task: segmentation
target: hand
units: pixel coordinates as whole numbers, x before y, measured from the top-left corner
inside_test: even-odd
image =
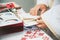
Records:
[[[37,21],[38,24],[35,26],[42,28],[46,28],[48,26],[43,22],[42,18],[38,18]]]
[[[41,11],[41,14],[45,12],[47,10],[47,6],[43,4],[38,4],[40,5],[37,5],[30,10],[30,14],[34,16],[37,16],[37,14],[40,8]]]

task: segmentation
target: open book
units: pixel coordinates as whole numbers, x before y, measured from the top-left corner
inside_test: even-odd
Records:
[[[10,12],[3,12],[5,13],[0,13],[0,35],[11,33],[21,31],[23,31],[23,24],[22,20],[17,18],[14,13]]]
[[[11,28],[11,30],[14,30],[16,31],[17,28],[18,32],[20,29],[23,30],[23,26],[29,26],[36,25],[37,24],[36,19],[39,17],[37,16],[33,16],[28,13],[26,13],[22,8],[17,10],[13,9],[12,10],[8,12],[4,12],[0,13],[0,28],[8,29]],[[9,10],[9,9],[8,8],[8,10]],[[18,30],[18,28],[19,28],[19,29]],[[14,28],[15,28],[15,29],[14,29]]]
[[[11,2],[7,2],[9,3],[2,3],[3,7],[2,5],[0,8],[3,8],[3,10],[1,11],[6,13],[0,13],[0,14],[13,14],[11,16],[9,15],[9,17],[5,17],[8,15],[3,15],[3,18],[6,18],[3,20],[7,20],[5,19],[9,20],[9,18],[12,18],[13,19],[17,17],[18,19],[19,21],[19,19],[23,21],[24,22],[24,26],[29,26],[37,24],[37,22],[35,21],[37,17],[38,16],[33,16],[28,13],[27,13],[23,10],[24,9],[19,6],[15,5],[17,3]],[[11,22],[11,21],[8,23],[4,23],[4,21],[0,20],[1,21],[3,22],[0,22],[1,27],[3,25],[7,25],[11,23],[11,24],[15,22]],[[5,12],[6,9],[7,10],[10,12],[12,13],[9,13]],[[5,6],[4,7],[4,5],[5,5]],[[18,7],[15,7],[16,6]],[[1,17],[2,17],[2,16],[1,15]],[[0,19],[1,19],[1,18],[0,17]],[[2,25],[1,26],[1,24],[2,24]]]
[[[36,25],[37,24],[36,19],[40,16],[33,16],[29,14],[31,13],[26,13],[23,9],[24,8],[19,9],[17,13],[19,14],[17,14],[20,19],[24,22],[24,26],[29,26]]]
[[[3,12],[5,13],[0,13],[0,27],[7,25],[15,24],[20,23],[22,23],[22,20],[18,19],[15,15],[14,13],[10,12]]]

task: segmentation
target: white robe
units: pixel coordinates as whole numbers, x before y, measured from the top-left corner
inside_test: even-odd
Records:
[[[56,5],[58,6],[53,7],[48,11],[47,11],[43,14],[41,15],[42,19],[48,27],[56,37],[60,39],[60,5]]]
[[[36,5],[40,4],[44,4],[48,6],[49,8],[50,6],[50,10],[46,11],[45,13],[41,15],[43,20],[48,27],[56,37],[60,39],[60,0],[35,0],[37,1]]]
[[[44,4],[48,6],[48,7],[52,7],[56,5],[60,4],[60,0],[36,0],[36,4],[38,5],[39,4]]]

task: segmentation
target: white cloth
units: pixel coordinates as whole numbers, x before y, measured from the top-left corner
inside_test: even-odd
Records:
[[[37,0],[37,4],[44,4],[48,6],[50,5],[50,1],[52,0]]]
[[[54,5],[60,4],[60,0],[35,0],[38,2],[35,4],[39,5],[37,4],[44,4],[48,6],[49,7],[56,6]]]
[[[45,22],[49,29],[53,32],[56,37],[60,39],[59,35],[60,37],[60,8],[59,10],[60,6],[59,3],[60,5],[60,0],[37,0],[37,4],[36,2],[37,6],[39,4],[44,4],[51,8],[51,9],[44,13],[42,16],[43,21]]]
[[[60,39],[60,8],[59,10],[60,6],[60,5],[56,5],[58,6],[53,7],[48,11],[41,15],[43,20],[48,27],[56,37]]]

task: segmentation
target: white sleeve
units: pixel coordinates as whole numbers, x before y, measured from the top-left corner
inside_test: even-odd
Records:
[[[56,37],[60,39],[60,13],[59,9],[60,11],[59,7],[60,9],[60,5],[59,5],[52,7],[50,10],[41,15],[42,19],[51,31]]]
[[[38,2],[35,4],[39,5],[37,4],[44,4],[48,6],[50,6],[52,1],[53,0],[35,0]]]

